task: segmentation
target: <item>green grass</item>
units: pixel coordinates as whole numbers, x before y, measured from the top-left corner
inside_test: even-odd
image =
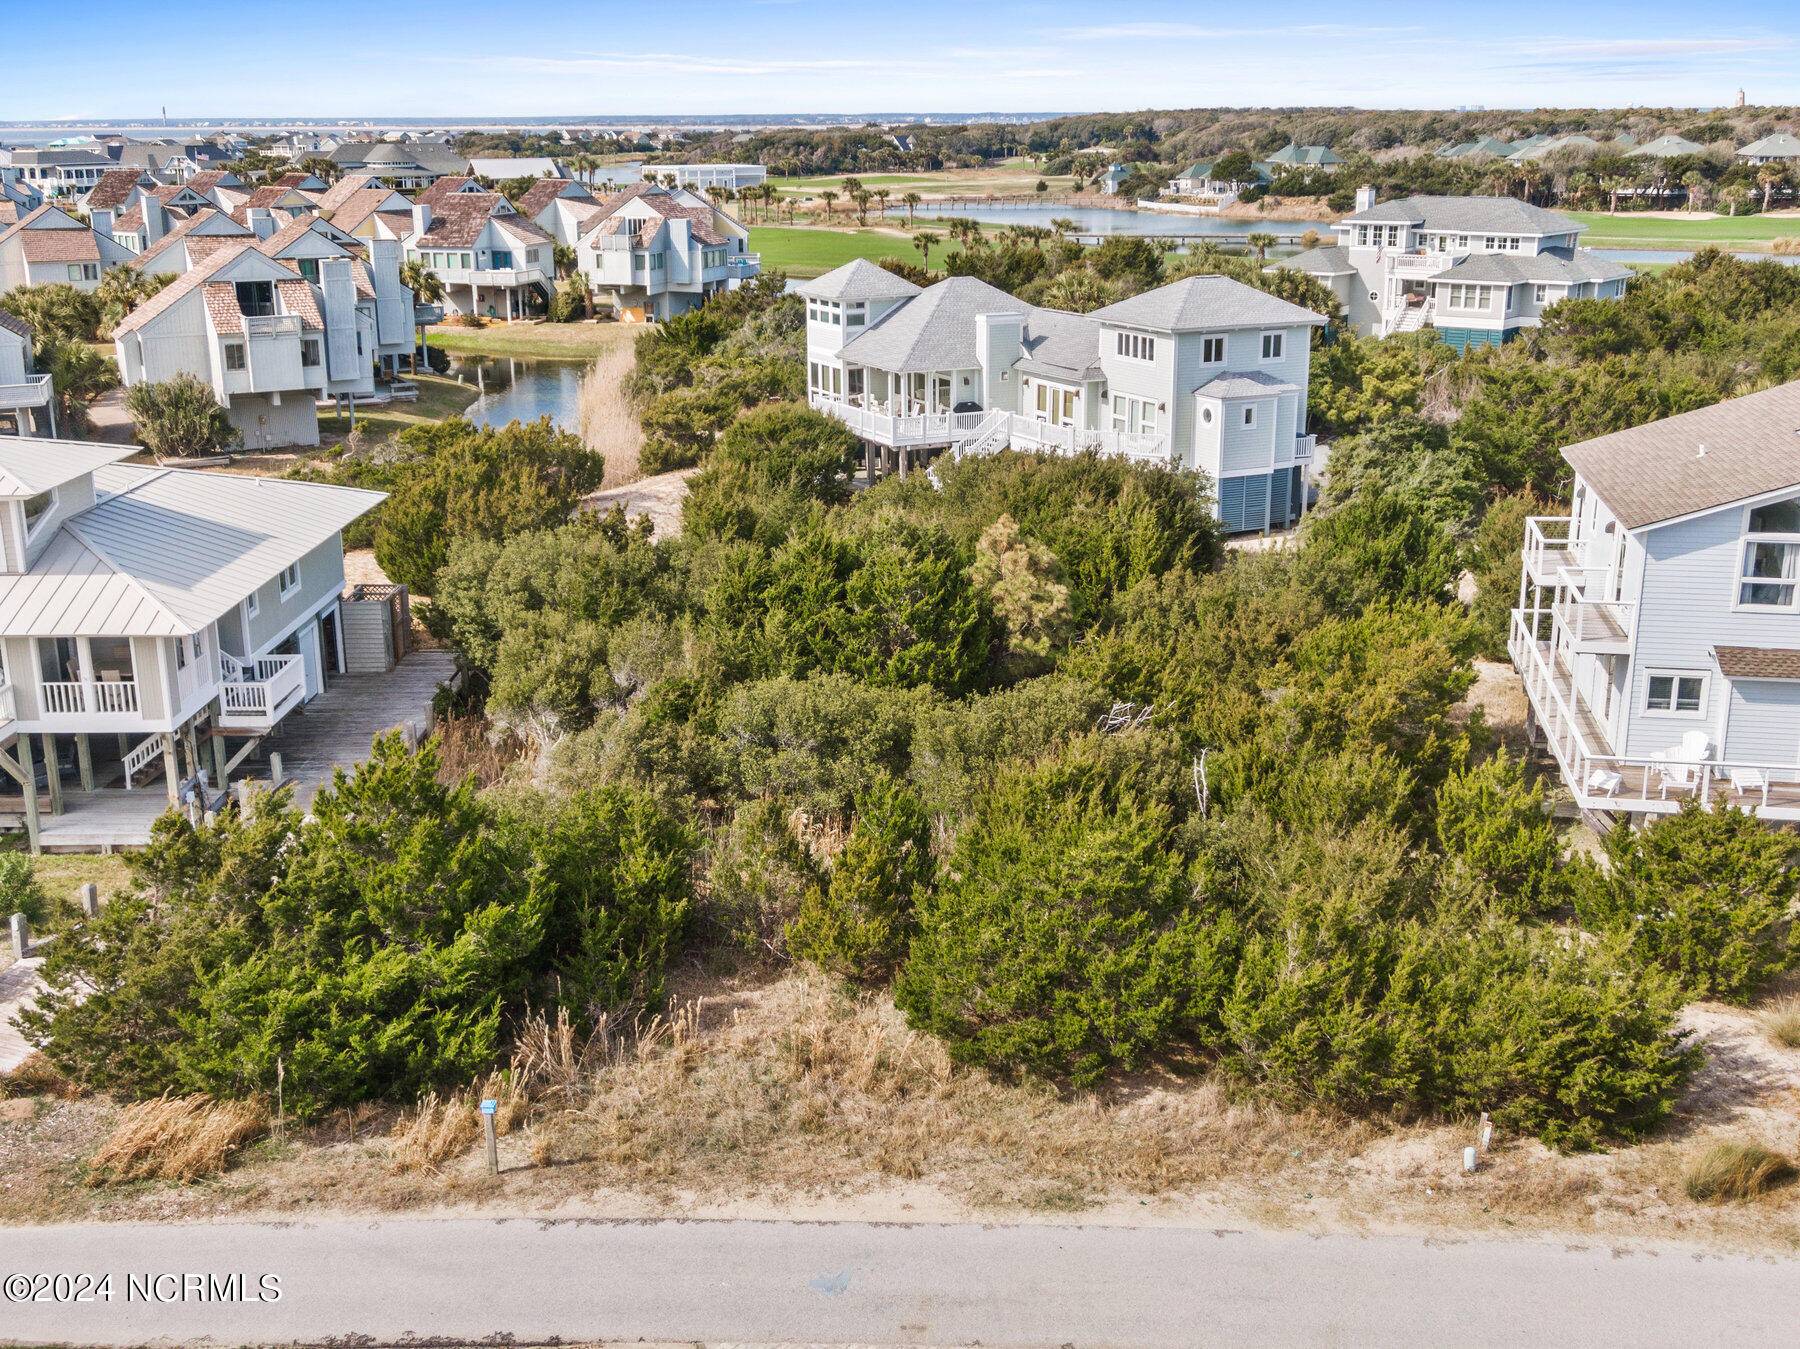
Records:
[[[855,175],[867,190],[887,189],[893,194],[889,206],[901,205],[899,198],[910,190],[925,195],[1018,195],[1034,193],[1037,180],[1047,181],[1049,192],[1067,192],[1073,184],[1072,176],[1040,174],[1028,160],[1014,160],[1002,165],[981,169],[910,173],[868,173]],[[841,191],[845,175],[819,175],[794,178],[771,176],[768,181],[783,195],[815,196],[823,190]]]
[[[95,883],[103,900],[123,890],[129,881],[125,858],[121,855],[77,854],[46,854],[33,858],[33,871],[38,882],[52,899],[73,898],[79,886],[90,882]]]
[[[760,253],[764,270],[781,270],[796,278],[812,278],[859,257],[875,262],[888,257],[919,264],[921,257],[908,236],[881,230],[775,226],[751,226],[750,250]],[[929,266],[941,267],[950,241],[942,237],[931,249]]]
[[[1713,244],[1744,249],[1766,245],[1782,237],[1800,237],[1800,217],[1724,216],[1712,219],[1586,212],[1565,212],[1587,228],[1582,240],[1583,246],[1698,247]]]
[[[485,328],[439,327],[428,330],[427,344],[457,354],[569,359],[594,357],[620,343],[632,341],[642,329],[641,325],[604,322],[567,324],[535,323],[496,325]]]
[[[413,425],[441,421],[464,412],[479,396],[477,388],[440,376],[421,373],[413,378],[420,390],[417,402],[392,404],[385,407],[362,407],[356,411],[355,424],[371,440],[385,439]],[[349,415],[321,412],[319,422],[322,438],[329,442],[347,437],[352,427]]]

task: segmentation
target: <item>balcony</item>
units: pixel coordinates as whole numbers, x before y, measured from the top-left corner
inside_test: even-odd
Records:
[[[1297,463],[1309,463],[1313,459],[1317,446],[1317,436],[1312,434],[1296,435],[1293,452],[1293,460]]]
[[[1408,252],[1389,254],[1389,261],[1394,272],[1418,279],[1433,275],[1448,268],[1456,259],[1437,253]]]
[[[243,319],[245,336],[252,340],[298,339],[302,331],[302,321],[298,315],[263,315],[259,316],[247,316]]]
[[[304,693],[304,670],[301,656],[266,656],[244,661],[222,654],[221,659],[226,679],[220,686],[218,723],[222,728],[266,730],[299,703]]]
[[[1635,625],[1635,603],[1623,601],[1585,598],[1578,590],[1560,589],[1552,603],[1552,612],[1556,622],[1568,632],[1573,649],[1578,652],[1596,654],[1628,654],[1632,648],[1632,636]]]
[[[849,426],[862,439],[893,448],[946,447],[977,429],[985,413],[960,413],[892,414],[876,407],[864,407],[815,392],[808,396],[812,406]]]
[[[1065,425],[1055,426],[1015,414],[1010,419],[1008,430],[1013,447],[1029,451],[1068,455],[1091,452],[1104,457],[1117,457],[1140,462],[1166,464],[1171,456],[1166,439],[1157,433],[1137,433],[1108,430],[1092,430]]]
[[[127,715],[134,716],[140,711],[138,683],[134,679],[88,683],[73,681],[47,681],[40,685],[41,711],[45,718],[65,716]]]
[[[729,274],[745,277],[757,274],[760,269],[760,253],[755,253],[730,254],[725,262]]]
[[[1582,569],[1579,545],[1571,517],[1531,517],[1527,520],[1523,559],[1525,573],[1534,585],[1549,587],[1564,584],[1564,574]]]
[[[43,407],[49,404],[53,396],[52,377],[48,374],[27,377],[23,383],[11,384],[0,384],[0,408],[17,409]]]

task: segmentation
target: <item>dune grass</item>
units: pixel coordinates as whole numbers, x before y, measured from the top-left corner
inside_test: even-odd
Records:
[[[1683,1187],[1689,1198],[1698,1202],[1717,1203],[1746,1201],[1792,1182],[1800,1172],[1787,1157],[1754,1142],[1721,1142],[1710,1147],[1691,1161],[1683,1171]]]
[[[116,1184],[139,1180],[158,1179],[185,1182],[222,1172],[231,1154],[266,1131],[269,1122],[263,1109],[251,1102],[217,1101],[203,1093],[181,1097],[165,1096],[130,1106],[89,1163],[88,1181],[93,1185]]]
[[[1773,1004],[1760,1013],[1759,1020],[1764,1033],[1771,1042],[1783,1048],[1800,1050],[1800,997],[1793,997]]]

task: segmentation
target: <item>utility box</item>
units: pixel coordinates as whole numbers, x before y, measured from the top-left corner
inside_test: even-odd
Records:
[[[358,584],[342,598],[340,605],[344,642],[345,672],[351,674],[386,673],[408,653],[411,630],[409,594],[405,586],[389,584]]]

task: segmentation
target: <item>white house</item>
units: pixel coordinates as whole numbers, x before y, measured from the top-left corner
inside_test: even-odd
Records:
[[[1219,518],[1234,533],[1284,527],[1298,519],[1305,506],[1315,441],[1305,430],[1312,330],[1325,324],[1321,316],[1225,277],[1193,276],[1082,316],[1033,306],[975,278],[952,277],[924,289],[859,259],[806,284],[809,402],[854,429],[866,445],[868,467],[908,464],[945,449],[957,457],[1009,448],[1059,454],[1093,452],[1204,472],[1215,485]]]
[[[519,178],[566,178],[566,172],[556,160],[540,156],[470,158],[468,171],[471,175],[497,183]]]
[[[1728,801],[1774,819],[1800,818],[1800,381],[1568,447],[1562,452],[1576,474],[1568,514],[1528,521],[1519,605],[1512,618],[1510,653],[1526,682],[1534,724],[1583,810],[1660,814],[1691,798],[1711,806]]]
[[[211,207],[207,207],[180,221],[158,237],[144,243],[129,265],[134,269],[149,274],[181,275],[217,250],[234,242],[253,241],[256,234],[250,227]],[[156,217],[159,203],[153,198],[143,205],[146,222]],[[118,237],[133,240],[143,237],[135,233]]]
[[[400,359],[414,352],[415,295],[401,279],[402,246],[397,239],[359,240],[316,216],[296,218],[277,231],[263,236],[256,246],[264,254],[294,268],[302,278],[315,285],[323,284],[327,259],[349,259],[359,304],[367,308],[372,302],[374,322],[374,355],[391,376],[398,375]]]
[[[406,258],[419,261],[445,283],[445,306],[453,312],[511,319],[542,311],[555,292],[554,239],[497,193],[476,192],[447,195],[435,206],[420,201],[412,206],[412,222],[404,238]]]
[[[23,824],[35,851],[48,815],[94,808],[108,795],[161,796],[146,783],[160,772],[171,803],[181,782],[205,772],[216,792],[235,757],[324,689],[328,674],[344,668],[341,596],[344,588],[342,530],[381,501],[379,493],[292,481],[121,464],[137,447],[0,437],[0,771],[16,805],[1,808]]]
[[[608,198],[581,223],[577,252],[578,266],[596,297],[628,318],[661,320],[700,306],[708,298],[759,274],[760,256],[746,251],[749,231],[731,215],[695,193],[679,189],[673,191],[641,184]]]
[[[50,434],[55,435],[55,409],[51,376],[34,370],[34,333],[27,324],[5,311],[0,311],[0,415],[9,419],[13,433],[21,436],[35,432],[41,422],[47,422]]]
[[[95,290],[105,269],[127,263],[134,254],[115,240],[96,231],[56,205],[47,202],[0,233],[0,292],[27,285],[67,284],[84,291]]]
[[[645,168],[645,172],[653,172],[660,178],[671,173],[675,176],[677,187],[703,191],[710,187],[721,187],[736,192],[748,187],[759,187],[767,180],[767,169],[759,164],[729,163],[700,164],[651,165]]]
[[[110,158],[92,148],[42,147],[17,149],[9,152],[10,163],[22,181],[30,185],[45,198],[76,198],[88,191],[114,164]]]
[[[209,384],[249,447],[260,449],[319,443],[317,400],[366,396],[374,392],[374,364],[377,352],[377,299],[359,289],[356,259],[328,256],[317,263],[318,281],[308,281],[297,266],[265,255],[254,238],[217,249],[125,318],[115,329],[115,347],[123,381],[128,387],[188,373]]]
[[[586,184],[566,178],[544,178],[533,184],[521,197],[517,204],[518,209],[560,244],[574,247],[585,224],[595,216],[604,214],[606,208]]]
[[[1458,349],[1512,340],[1522,328],[1539,326],[1544,309],[1566,298],[1621,298],[1632,274],[1629,268],[1577,246],[1583,226],[1568,217],[1507,197],[1409,197],[1376,205],[1372,187],[1358,189],[1355,212],[1335,224],[1336,245],[1316,248],[1273,262],[1270,266],[1307,272],[1333,292],[1356,331],[1377,337],[1432,326],[1444,342]]]

